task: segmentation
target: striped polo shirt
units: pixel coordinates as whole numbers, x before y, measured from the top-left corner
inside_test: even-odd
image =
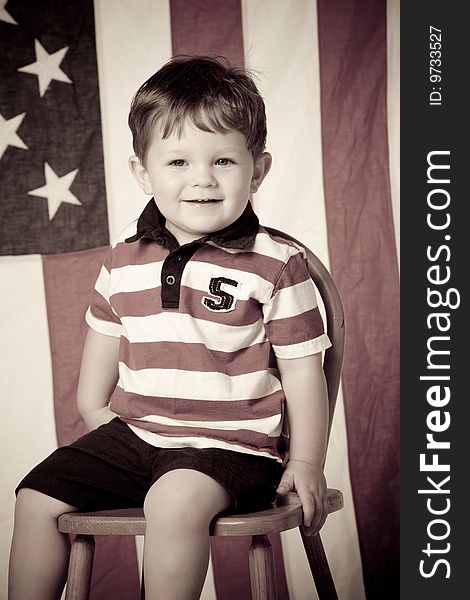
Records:
[[[330,346],[319,311],[303,250],[293,243],[271,235],[261,226],[249,203],[240,218],[227,228],[182,246],[165,227],[165,220],[152,198],[137,221],[132,222],[111,245],[98,278],[86,318],[89,325],[98,332],[120,338],[118,383],[109,406],[142,440],[159,447],[221,448],[283,460],[282,429],[284,395],[276,365],[276,358],[298,358],[319,352]]]

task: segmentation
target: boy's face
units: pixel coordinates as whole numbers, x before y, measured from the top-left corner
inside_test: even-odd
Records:
[[[166,227],[176,238],[180,244],[187,243],[230,225],[243,213],[251,193],[256,192],[271,164],[271,156],[265,152],[255,163],[246,143],[244,135],[234,130],[228,133],[206,132],[196,128],[188,118],[179,137],[175,132],[164,140],[157,125],[146,156],[145,165],[135,156],[130,158],[131,171],[146,194],[154,195],[156,203],[166,219]]]

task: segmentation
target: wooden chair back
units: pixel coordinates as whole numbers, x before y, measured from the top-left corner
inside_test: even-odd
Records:
[[[266,230],[271,234],[278,236],[293,242],[306,250],[309,273],[320,295],[325,308],[326,320],[326,330],[330,339],[332,346],[325,351],[323,366],[327,383],[329,403],[329,431],[330,433],[340,383],[343,360],[345,339],[345,324],[343,306],[338,289],[331,275],[325,266],[315,254],[303,244],[291,236],[281,231],[266,226]]]

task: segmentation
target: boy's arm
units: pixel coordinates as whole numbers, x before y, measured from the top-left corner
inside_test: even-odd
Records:
[[[323,472],[323,465],[326,453],[328,424],[328,398],[322,363],[322,352],[297,359],[277,359],[278,366],[286,398],[289,433],[289,460],[277,491],[282,496],[293,490],[297,492],[302,504],[304,515],[304,525],[308,528],[307,535],[315,535],[322,526],[327,516],[326,491],[326,482]]]
[[[90,430],[110,421],[115,415],[111,411],[108,405],[111,395],[114,390],[118,380],[118,368],[119,338],[105,335],[89,328],[84,347],[77,396],[77,402],[80,413]]]

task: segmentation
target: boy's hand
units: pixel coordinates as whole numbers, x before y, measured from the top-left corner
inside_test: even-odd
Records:
[[[303,522],[306,529],[305,533],[309,536],[316,535],[323,525],[328,515],[326,493],[327,487],[322,467],[311,464],[300,460],[293,459],[288,462],[280,483],[277,489],[277,493],[282,496],[286,495],[291,491],[296,491],[302,504],[303,512]]]

